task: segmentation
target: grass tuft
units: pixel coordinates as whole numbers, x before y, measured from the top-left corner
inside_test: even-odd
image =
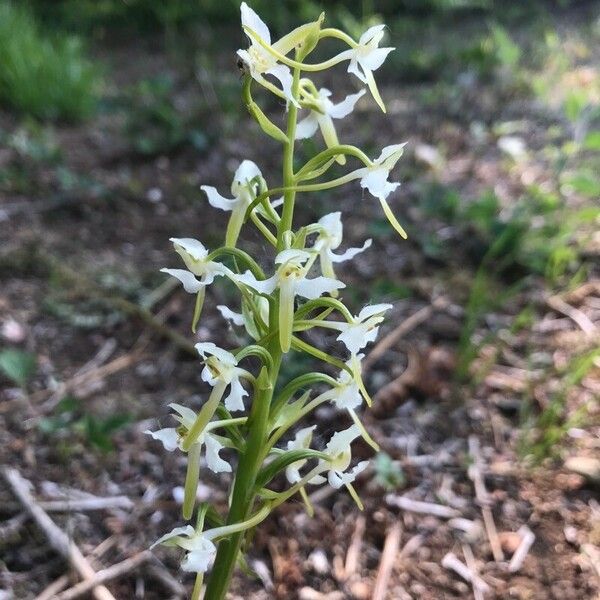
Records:
[[[100,80],[98,68],[85,56],[80,38],[64,34],[50,34],[42,31],[30,10],[25,6],[19,6],[9,1],[0,1],[0,101],[21,112],[45,120],[79,121],[88,117],[94,112],[96,101],[96,91]]]

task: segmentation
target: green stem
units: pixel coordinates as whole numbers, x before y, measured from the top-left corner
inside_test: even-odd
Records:
[[[269,437],[269,416],[273,393],[279,374],[282,358],[282,354],[278,336],[268,336],[264,346],[273,359],[272,368],[268,371],[264,366],[257,380],[256,392],[247,425],[248,437],[246,447],[240,457],[231,498],[231,504],[226,525],[233,525],[248,519],[256,500],[255,484],[257,475],[262,465],[262,451]],[[245,535],[243,531],[229,536],[220,542],[212,571],[209,578],[204,600],[223,600],[227,591]],[[280,252],[284,247],[284,234],[291,229],[295,201],[293,161],[294,157],[294,143],[298,111],[290,102],[287,125],[287,142],[284,147],[283,168],[283,181],[286,188],[282,216],[277,229],[277,248]],[[269,332],[278,331],[278,298],[270,305],[269,318]],[[298,97],[300,72],[295,70],[292,88],[293,97]]]
[[[281,219],[278,225],[277,249],[280,253],[284,248],[284,233],[290,230],[292,225],[295,197],[296,193],[293,187],[295,182],[294,169],[294,149],[296,130],[298,111],[297,107],[290,103],[288,111],[287,130],[286,132],[288,140],[284,148],[283,161],[283,187],[288,188],[284,193],[284,201]],[[295,98],[298,96],[300,76],[300,71],[296,68],[293,75],[292,94]]]

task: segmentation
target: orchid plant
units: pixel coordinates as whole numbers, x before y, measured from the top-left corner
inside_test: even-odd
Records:
[[[201,314],[207,286],[226,280],[239,291],[239,311],[220,304],[217,308],[225,319],[246,332],[249,344],[229,351],[209,342],[195,344],[204,366],[200,377],[211,389],[200,410],[171,403],[177,426],[148,433],[169,451],[182,452],[188,457],[182,512],[187,524],[176,528],[155,542],[185,549],[182,570],[197,573],[193,599],[202,595],[204,574],[210,572],[204,595],[210,600],[222,600],[251,531],[279,505],[298,493],[312,513],[306,487],[326,484],[347,489],[359,507],[363,507],[352,482],[368,465],[368,460],[353,464],[351,444],[361,437],[376,450],[378,446],[363,426],[358,412],[362,404],[371,402],[361,376],[362,350],[375,339],[389,304],[368,305],[354,316],[339,296],[346,285],[337,278],[334,266],[368,250],[372,242],[367,239],[361,247],[342,250],[343,228],[340,211],[327,214],[315,223],[294,227],[294,207],[299,194],[324,191],[356,180],[379,201],[388,220],[402,237],[407,237],[386,201],[399,184],[389,181],[390,173],[403,153],[403,144],[384,147],[374,161],[357,147],[339,143],[334,121],[348,116],[367,91],[363,89],[338,101],[327,88],[320,88],[308,77],[346,62],[348,71],[365,84],[378,105],[386,111],[373,74],[393,48],[378,48],[384,34],[384,25],[369,28],[357,41],[339,29],[322,27],[324,15],[273,42],[268,27],[246,3],[241,4],[241,23],[250,45],[237,53],[243,74],[243,100],[264,133],[283,146],[281,185],[270,188],[256,163],[245,159],[234,174],[230,198],[221,195],[213,186],[201,186],[211,207],[230,212],[224,246],[211,251],[194,238],[171,238],[185,268],[162,269],[181,282],[186,292],[197,296],[191,325],[194,332]],[[197,489],[203,454],[207,468],[216,473],[233,473],[226,516],[204,503],[197,506]],[[326,401],[350,415],[351,427],[333,433],[321,450],[312,446],[316,426],[295,427]],[[240,233],[247,222],[254,225],[273,249],[272,262],[262,266],[238,245]],[[286,382],[280,366],[293,353],[305,353],[325,363],[325,372],[309,372]],[[285,128],[281,128],[262,111],[251,95],[257,84],[285,104]],[[304,332],[317,328],[334,331],[348,354],[342,358],[323,351],[304,339]],[[295,154],[295,141],[315,135],[320,130],[325,148],[297,168]],[[306,60],[320,42],[331,37],[346,47],[331,59],[317,63]],[[348,158],[360,165],[332,178],[331,169],[345,169]]]

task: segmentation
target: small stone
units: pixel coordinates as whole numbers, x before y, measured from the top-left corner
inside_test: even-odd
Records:
[[[521,543],[522,539],[520,535],[516,532],[505,531],[498,534],[499,540],[503,551],[510,555],[514,554],[514,553]]]
[[[146,195],[147,200],[148,200],[153,203],[157,203],[161,201],[163,197],[163,194],[161,189],[156,187],[154,188],[149,189]]]
[[[322,575],[326,574],[330,571],[330,567],[329,562],[325,553],[322,549],[317,549],[310,554],[308,558],[308,566],[316,573]]]
[[[600,459],[584,456],[575,456],[567,459],[564,465],[566,469],[584,477],[586,479],[594,483],[600,483]]]
[[[2,336],[6,341],[14,343],[20,343],[24,341],[26,336],[26,332],[24,327],[19,323],[13,319],[9,319],[4,322],[2,326],[1,331]]]
[[[350,591],[353,597],[357,600],[367,600],[370,595],[370,586],[364,581],[359,580],[352,583],[350,587]]]
[[[573,544],[577,544],[577,533],[578,533],[576,528],[572,526],[566,526],[564,529],[564,533],[565,539],[568,543]]]

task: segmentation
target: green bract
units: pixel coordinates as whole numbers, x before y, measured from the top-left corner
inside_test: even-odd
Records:
[[[360,421],[359,409],[371,401],[360,374],[364,348],[375,340],[389,304],[367,305],[356,315],[343,304],[344,283],[337,279],[334,266],[370,249],[372,241],[367,239],[361,247],[343,249],[343,228],[340,211],[325,215],[316,222],[294,227],[294,207],[300,194],[325,190],[356,181],[379,200],[389,221],[404,238],[405,234],[386,201],[400,183],[389,181],[390,173],[402,154],[404,144],[386,146],[375,161],[355,146],[339,143],[334,121],[348,116],[365,93],[363,89],[336,103],[329,98],[339,96],[306,77],[347,61],[347,70],[367,86],[379,106],[385,110],[373,75],[392,48],[378,48],[385,26],[372,27],[357,41],[338,29],[322,29],[323,15],[273,43],[268,27],[245,3],[241,5],[242,26],[250,45],[237,53],[244,73],[242,96],[246,106],[265,134],[282,146],[282,173],[280,183],[270,188],[266,176],[252,160],[244,160],[235,173],[228,196],[223,196],[213,186],[202,186],[211,207],[230,212],[224,246],[209,252],[201,242],[190,238],[171,239],[187,269],[163,269],[182,283],[186,291],[197,295],[192,328],[199,320],[207,286],[229,280],[239,291],[238,307],[217,306],[222,316],[247,335],[247,345],[226,350],[210,342],[195,345],[204,364],[202,379],[211,389],[199,411],[172,404],[179,427],[149,432],[170,451],[185,452],[188,458],[183,509],[184,520],[193,518],[202,455],[213,472],[234,474],[223,527],[204,529],[206,506],[200,507],[196,521],[167,533],[158,543],[179,546],[187,551],[181,568],[198,573],[193,598],[200,598],[204,573],[210,571],[205,594],[206,600],[223,600],[247,533],[281,503],[299,493],[311,514],[307,487],[326,484],[348,490],[359,507],[363,508],[352,482],[369,464],[353,460],[351,444],[360,437],[377,450],[377,445]],[[351,426],[331,433],[326,443],[312,448],[316,426],[303,423],[325,401],[348,414]],[[249,254],[237,247],[243,227],[252,224],[273,248],[272,260],[261,268]],[[272,122],[251,96],[256,84],[286,102],[286,125],[284,129]],[[326,372],[305,373],[289,381],[279,374],[287,354],[304,353],[321,361]],[[320,130],[326,148],[295,170],[294,151],[296,140],[310,137]],[[334,356],[303,339],[306,331],[316,328],[334,332],[340,345]],[[321,63],[306,63],[306,59],[323,38],[333,38],[346,46],[339,54]],[[336,165],[347,173],[328,179],[328,171]],[[289,485],[281,492],[271,487],[276,479]],[[359,162],[353,168],[346,167],[347,162]]]

